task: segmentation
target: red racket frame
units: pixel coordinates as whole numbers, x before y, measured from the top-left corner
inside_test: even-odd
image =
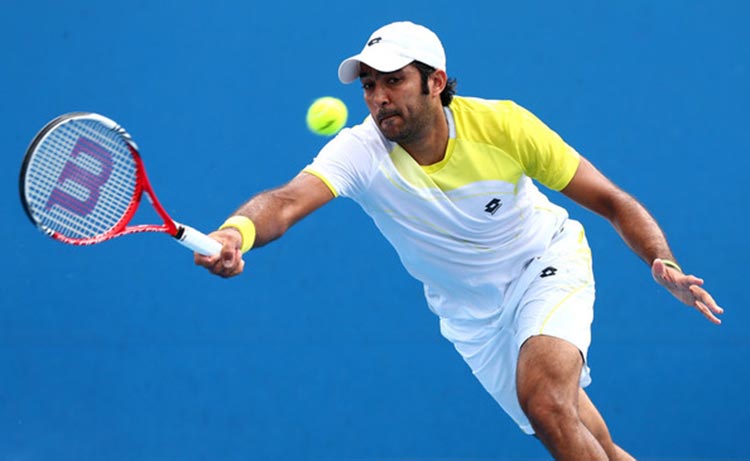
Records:
[[[63,243],[82,246],[100,243],[120,236],[138,233],[153,232],[159,232],[166,233],[180,240],[185,228],[176,224],[163,207],[156,196],[147,175],[143,162],[135,144],[128,133],[120,126],[105,117],[82,112],[67,114],[57,118],[44,127],[35,138],[29,148],[21,170],[20,183],[21,195],[24,209],[33,223],[51,237]],[[93,116],[103,118],[102,122],[106,125],[113,124],[111,128],[127,145],[134,160],[136,169],[135,188],[130,204],[119,221],[108,232],[93,237],[81,238],[71,238],[51,229],[42,227],[35,219],[25,197],[25,178],[27,167],[35,151],[37,144],[43,140],[46,135],[60,125],[81,116]],[[148,224],[128,225],[139,208],[144,191],[156,213],[163,219],[163,224]]]

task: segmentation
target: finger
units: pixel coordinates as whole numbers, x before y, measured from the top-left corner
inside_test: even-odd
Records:
[[[704,289],[694,285],[689,288],[691,293],[696,299],[700,301],[705,305],[712,311],[719,314],[724,314],[724,309],[719,306],[715,301],[711,295]]]
[[[716,317],[708,308],[705,304],[700,301],[696,300],[695,305],[696,309],[697,309],[710,321],[715,324],[721,324],[721,320]]]
[[[691,285],[694,285],[701,286],[704,284],[704,280],[695,276],[691,275],[686,275],[685,278],[685,282],[686,282]]]
[[[225,267],[220,274],[223,278],[230,278],[238,275],[242,273],[244,268],[244,261],[240,259],[238,265],[231,267]]]
[[[242,257],[241,251],[237,249],[232,256],[232,263],[227,265],[227,259],[219,259],[214,266],[212,272],[224,278],[229,278],[238,275],[243,272],[245,263]]]
[[[238,275],[242,273],[244,269],[245,264],[244,260],[240,258],[239,260],[239,264],[238,264],[233,268],[232,269],[227,276],[228,277],[233,277]]]
[[[697,277],[693,275],[684,274],[674,269],[664,266],[664,278],[674,283],[679,285],[686,286],[695,285],[700,286],[704,283],[703,279]]]
[[[652,276],[657,282],[662,283],[662,280],[665,280],[666,271],[666,267],[660,259],[656,259],[653,263],[651,268]]]
[[[228,244],[222,245],[221,255],[221,259],[224,266],[228,268],[233,267],[235,264],[237,249]]]
[[[216,258],[208,269],[212,274],[217,275],[223,276],[223,275],[227,269],[227,268],[224,264],[224,260],[220,258]]]
[[[217,259],[218,261],[218,256],[215,255],[211,256],[206,256],[199,253],[194,253],[194,264],[197,265],[209,268],[214,264]]]
[[[214,232],[208,235],[213,238],[222,244],[222,251],[215,255],[203,255],[199,253],[194,253],[194,263],[201,266],[205,267],[214,272],[211,268],[218,261],[220,261],[223,254],[224,249],[227,245],[226,239],[221,237],[221,234],[217,232]]]

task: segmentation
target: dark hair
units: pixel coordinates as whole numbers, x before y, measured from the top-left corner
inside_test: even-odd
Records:
[[[436,69],[419,61],[413,61],[413,63],[418,70],[421,76],[422,86],[422,90],[424,94],[428,94],[429,90],[427,82],[430,75],[436,71]],[[448,78],[446,86],[440,94],[441,102],[443,106],[448,106],[456,93],[456,88],[457,82],[455,78]]]

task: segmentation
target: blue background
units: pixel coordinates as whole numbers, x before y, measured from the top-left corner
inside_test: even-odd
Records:
[[[358,85],[342,86],[335,77],[339,60],[357,52],[374,29],[393,20],[409,19],[432,27],[441,37],[447,50],[449,74],[459,80],[459,94],[514,100],[532,110],[615,181],[645,203],[658,218],[684,268],[699,275],[726,310],[722,327],[713,326],[663,291],[605,221],[551,193],[587,226],[599,286],[590,362],[594,380],[589,392],[608,422],[616,441],[642,459],[750,459],[746,430],[750,423],[748,349],[746,204],[742,194],[748,170],[748,5],[745,1],[499,2],[330,2],[132,1],[128,2],[4,0],[0,17],[0,146],[0,202],[7,220],[0,230],[6,257],[0,302],[0,460],[467,459],[550,459],[536,440],[521,433],[481,387],[448,342],[439,337],[437,318],[427,309],[418,283],[410,279],[369,219],[350,200],[338,199],[292,229],[281,241],[247,255],[247,273],[230,281],[212,277],[193,265],[190,253],[161,234],[129,237],[86,248],[69,247],[46,238],[29,224],[18,201],[17,176],[27,144],[44,123],[61,113],[78,110],[101,112],[125,126],[139,143],[155,190],[171,215],[208,232],[251,194],[289,180],[327,141],[306,131],[305,108],[318,96],[337,95],[349,105],[352,125],[367,116]]]

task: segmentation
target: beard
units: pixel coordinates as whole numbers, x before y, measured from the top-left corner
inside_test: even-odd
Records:
[[[410,112],[414,115],[406,118],[401,111],[395,110],[382,110],[377,113],[378,128],[387,140],[403,145],[410,144],[424,137],[426,132],[430,127],[434,118],[431,114],[425,98],[414,111]],[[395,123],[399,120],[385,120],[386,124],[384,127],[383,123],[384,119],[394,116],[400,118],[401,124]]]

